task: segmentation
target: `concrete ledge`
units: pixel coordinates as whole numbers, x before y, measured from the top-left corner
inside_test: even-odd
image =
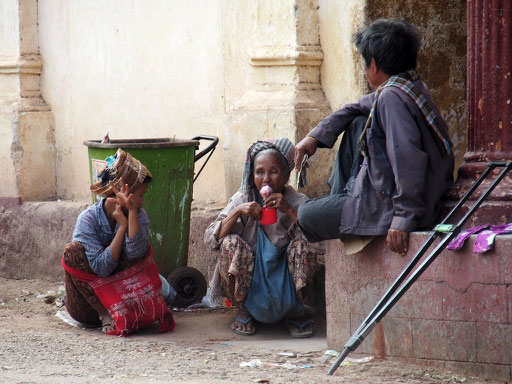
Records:
[[[217,217],[221,210],[216,208],[204,208],[196,209],[194,207],[191,213],[190,230],[189,248],[187,265],[198,269],[205,277],[209,282],[210,273],[212,273],[217,261],[218,254],[205,245],[204,240],[204,233],[206,229]]]
[[[87,207],[87,203],[59,202],[26,202],[19,205],[8,205],[0,206],[0,276],[8,278],[30,278],[63,279],[63,274],[60,262],[65,245],[71,241],[73,230],[79,213]]]
[[[445,250],[360,345],[356,352],[403,359],[425,364],[436,365],[485,378],[510,381],[512,361],[512,260],[509,255],[512,244],[512,235],[501,235],[496,237],[495,250],[479,255],[472,253],[475,236],[467,240],[463,249],[456,252]],[[411,237],[410,250],[405,258],[389,251],[384,237],[375,238],[362,252],[346,256],[341,241],[328,241],[326,260],[326,303],[328,344],[330,348],[341,350],[346,342],[427,238],[428,233],[412,233]]]
[[[60,262],[65,245],[71,240],[77,217],[89,204],[85,202],[81,203],[64,201],[40,202],[25,202],[21,204],[14,204],[10,201],[0,201],[0,276],[8,278],[28,278],[63,279],[63,274]],[[198,269],[208,278],[208,270],[215,265],[217,256],[208,248],[204,244],[203,238],[205,229],[218,216],[219,209],[192,209],[190,233],[188,264]]]

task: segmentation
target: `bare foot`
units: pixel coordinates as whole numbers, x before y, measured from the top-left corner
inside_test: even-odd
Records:
[[[231,329],[236,333],[240,335],[248,336],[254,334],[256,330],[253,317],[248,312],[244,311],[239,311],[236,317],[231,326]]]
[[[314,322],[304,317],[299,318],[286,320],[286,325],[288,328],[292,337],[297,338],[307,338],[312,336],[314,332]]]

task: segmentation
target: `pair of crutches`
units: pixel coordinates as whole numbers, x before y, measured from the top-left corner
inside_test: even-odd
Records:
[[[431,234],[420,249],[416,253],[409,263],[396,279],[391,286],[363,322],[346,343],[343,350],[328,372],[328,375],[332,375],[347,356],[351,352],[356,350],[366,337],[411,286],[430,265],[449,243],[460,231],[464,224],[500,182],[512,167],[512,162],[490,162],[484,172],[475,182],[440,224],[436,226]],[[460,220],[456,225],[448,223],[455,213],[467,200],[479,186],[495,168],[504,168],[488,188]],[[444,235],[444,237],[430,254],[420,265],[417,269],[413,270],[416,265],[439,235]]]

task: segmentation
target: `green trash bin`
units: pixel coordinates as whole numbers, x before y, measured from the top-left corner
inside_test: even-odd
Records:
[[[153,139],[111,140],[109,144],[93,140],[83,142],[88,148],[90,167],[91,184],[97,180],[97,176],[106,165],[105,159],[115,153],[120,148],[142,162],[152,175],[153,179],[145,196],[144,208],[149,216],[150,222],[149,241],[152,245],[154,258],[162,275],[166,276],[178,267],[186,266],[188,252],[191,204],[193,193],[194,169],[194,163],[209,152],[210,154],[198,173],[197,177],[212,154],[218,141],[217,137],[201,135],[190,140],[169,138]],[[214,141],[210,146],[196,155],[195,153],[201,139]]]

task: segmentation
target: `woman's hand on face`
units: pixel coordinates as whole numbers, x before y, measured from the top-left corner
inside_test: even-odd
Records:
[[[119,190],[111,180],[109,183],[116,196],[118,203],[124,208],[129,210],[136,209],[136,205],[132,200],[132,194],[129,193],[129,188],[128,184],[125,184],[123,178],[120,178],[121,191]]]
[[[122,210],[122,208],[120,204],[116,204],[115,209],[113,213],[113,216],[120,228],[124,227],[125,229],[128,225],[128,220],[126,216],[124,214]]]
[[[261,217],[261,210],[262,210],[260,205],[254,201],[252,202],[247,202],[240,205],[238,207],[239,212],[243,215],[249,216],[250,217],[258,221]]]
[[[265,208],[270,209],[277,209],[282,212],[286,214],[292,206],[291,206],[281,193],[274,193],[270,195],[264,200],[264,204]]]

